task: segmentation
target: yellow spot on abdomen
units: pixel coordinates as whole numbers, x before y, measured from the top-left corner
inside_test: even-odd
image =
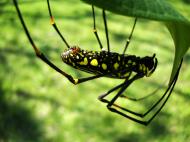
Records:
[[[121,73],[117,73],[119,78],[120,76],[121,78]]]
[[[128,60],[128,63],[132,63],[132,61],[130,60]]]
[[[144,73],[146,73],[146,67],[143,63],[142,65],[142,68]]]
[[[142,65],[140,63],[139,68],[139,70],[142,71]]]
[[[120,61],[120,56],[118,56],[118,61]]]
[[[82,65],[87,65],[88,63],[88,59],[85,57],[83,61],[78,64]]]
[[[120,65],[116,62],[114,65],[114,69],[117,70],[119,66]]]
[[[103,70],[107,70],[107,65],[103,63],[102,66]]]
[[[98,66],[98,62],[97,59],[94,59],[89,63],[93,66]]]

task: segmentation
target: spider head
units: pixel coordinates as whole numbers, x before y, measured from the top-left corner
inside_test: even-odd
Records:
[[[80,61],[81,60],[81,56],[83,51],[77,46],[74,46],[70,47],[71,48],[65,50],[61,55],[61,57],[64,63],[65,61],[65,63],[70,65],[74,67],[75,67],[75,63]]]
[[[79,47],[75,46],[71,47],[70,48],[65,50],[61,55],[62,58],[65,59],[69,58],[70,56],[74,56],[80,52],[81,50]]]
[[[141,59],[141,63],[140,63],[142,67],[141,67],[143,71],[147,77],[151,75],[155,70],[157,66],[157,62],[158,63],[156,56],[155,58],[156,54],[152,54],[154,55],[151,57],[146,56]]]

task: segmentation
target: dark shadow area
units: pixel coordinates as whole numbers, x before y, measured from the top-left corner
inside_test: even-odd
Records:
[[[32,115],[31,112],[18,103],[11,102],[9,99],[7,99],[5,92],[0,84],[0,141],[13,141],[11,140],[22,142],[31,142],[43,140],[43,132],[41,128],[40,127],[40,123],[35,120]]]
[[[182,1],[186,4],[190,4],[190,0],[184,0]]]
[[[4,48],[0,49],[0,57],[1,59],[5,59],[6,56],[4,55],[8,55],[13,54],[13,55],[26,57],[32,59],[35,57],[35,53],[24,51],[26,50],[20,50],[22,49],[18,50],[20,49],[18,48],[6,47],[8,48]],[[2,60],[1,61],[2,63]]]
[[[150,141],[154,139],[158,139],[159,137],[163,137],[163,135],[170,134],[169,128],[168,128],[166,124],[165,126],[164,119],[165,118],[169,117],[168,116],[168,114],[162,113],[160,113],[159,118],[160,119],[155,119],[153,123],[151,123],[147,126],[144,126],[144,128],[140,128],[142,131],[142,133],[132,132],[131,133],[125,132],[121,134],[118,134],[118,135],[115,140],[115,142],[139,142],[146,141],[148,137],[149,141]],[[140,124],[135,124],[138,125]]]
[[[56,99],[50,98],[43,96],[34,96],[31,94],[23,90],[17,90],[16,93],[16,95],[25,100],[35,100],[44,101],[42,102],[47,101],[50,103],[52,103],[50,104],[56,108],[60,107],[61,106],[61,102],[60,104]]]
[[[3,142],[13,141],[24,142],[33,142],[42,141],[45,139],[43,130],[41,126],[42,124],[37,120],[35,118],[32,114],[32,110],[26,108],[22,103],[23,102],[14,101],[14,97],[15,93],[9,88],[7,87],[5,90],[4,84],[6,81],[6,77],[13,73],[12,68],[14,62],[12,63],[10,59],[11,55],[18,56],[26,56],[29,58],[36,57],[31,54],[32,53],[26,52],[21,52],[20,48],[12,47],[10,46],[15,45],[17,44],[16,40],[18,39],[16,38],[11,41],[11,42],[7,43],[7,46],[0,49],[0,68],[1,72],[0,77],[0,141]]]
[[[156,120],[156,124],[155,122],[150,125],[152,127],[150,127],[148,132],[149,134],[152,138],[157,137],[161,137],[166,134],[169,134],[170,133],[168,129],[170,129],[166,126],[168,125],[165,125],[164,121],[165,119],[171,117],[169,116],[168,115],[168,114],[164,112],[162,112],[159,114],[159,118]]]
[[[139,124],[134,124],[142,130],[142,132],[138,131],[139,132],[130,132],[126,131],[126,127],[132,124],[127,124],[127,121],[126,124],[124,127],[125,127],[122,132],[120,131],[118,132],[113,129],[110,129],[113,127],[114,129],[115,125],[120,125],[120,123],[115,121],[117,121],[117,119],[113,119],[113,118],[110,114],[110,117],[106,116],[101,116],[101,118],[97,118],[98,113],[94,116],[93,112],[92,114],[91,112],[92,119],[84,119],[84,121],[79,121],[84,123],[77,124],[76,127],[80,127],[84,128],[84,132],[89,134],[90,135],[95,133],[96,134],[100,137],[105,140],[109,140],[111,136],[113,138],[112,141],[117,142],[139,142],[146,141],[147,139],[147,138],[151,140],[152,139],[158,139],[160,136],[160,138],[167,134],[169,135],[172,133],[169,131],[169,127],[166,125],[165,124],[163,118],[168,116],[162,113],[159,115],[159,119],[153,120],[155,121],[147,126],[142,126]],[[105,130],[103,131],[102,132],[101,124],[106,122],[109,125],[103,129]],[[91,121],[93,122],[97,122],[95,124],[91,123]],[[133,123],[135,122],[130,122],[128,121],[129,123]]]
[[[115,142],[141,142],[140,138],[139,137],[139,133],[129,133],[131,134],[127,134],[119,135]]]
[[[186,63],[184,64],[189,64],[190,62],[190,54],[186,54],[184,57],[183,64]]]
[[[9,0],[1,0],[0,3],[0,14],[1,16],[3,12],[6,5],[7,6],[9,4]]]

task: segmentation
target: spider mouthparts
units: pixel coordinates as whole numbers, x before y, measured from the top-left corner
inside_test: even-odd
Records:
[[[68,50],[64,52],[61,54],[62,59],[63,58],[67,57],[70,53],[70,50]]]

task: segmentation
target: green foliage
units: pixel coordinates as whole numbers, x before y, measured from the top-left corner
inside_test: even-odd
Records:
[[[156,20],[165,23],[174,41],[175,47],[175,57],[173,65],[173,68],[170,80],[172,81],[175,75],[181,61],[181,60],[184,56],[190,46],[190,22],[179,13],[166,2],[167,1],[161,0],[110,0],[104,1],[102,0],[82,0],[82,1],[95,5],[99,7],[113,12],[118,14],[135,17],[143,18],[151,20]]]
[[[99,7],[110,11],[118,14],[127,16],[136,17],[154,20],[161,21],[170,21],[183,22],[188,23],[188,22],[185,18],[169,5],[166,1],[162,0],[154,0],[156,1],[148,0],[109,0],[105,1],[99,0],[81,0],[87,3],[95,5]]]

